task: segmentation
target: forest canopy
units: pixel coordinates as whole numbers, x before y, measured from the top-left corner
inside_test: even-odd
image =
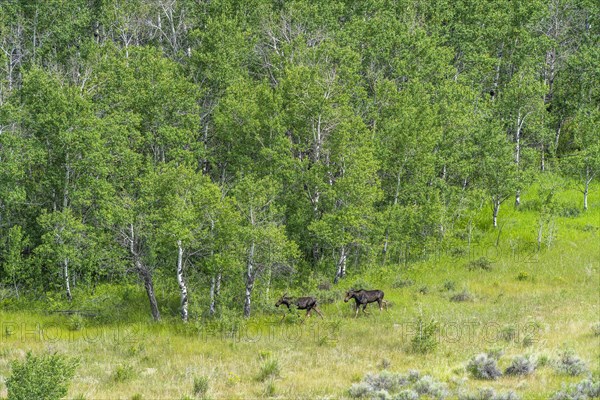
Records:
[[[11,0],[0,4],[0,282],[19,296],[43,296],[49,292],[62,293],[69,300],[101,283],[144,285],[154,320],[162,317],[154,286],[167,287],[181,302],[181,318],[188,320],[188,302],[196,314],[220,316],[227,309],[250,316],[257,291],[310,286],[323,279],[336,283],[357,270],[409,262],[439,249],[463,250],[477,229],[494,229],[502,224],[502,207],[518,206],[530,185],[540,185],[542,213],[552,213],[552,195],[560,183],[581,189],[581,208],[586,211],[589,188],[600,172],[600,3],[593,0],[397,0],[342,1],[58,0],[41,1]],[[483,224],[473,218],[483,208],[490,215]]]

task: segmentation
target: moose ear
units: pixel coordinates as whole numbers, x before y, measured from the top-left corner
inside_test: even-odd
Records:
[[[285,298],[286,297],[288,293],[286,291],[282,297]]]

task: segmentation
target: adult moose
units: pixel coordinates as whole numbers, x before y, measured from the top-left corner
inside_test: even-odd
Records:
[[[316,311],[321,318],[324,318],[318,307],[316,298],[312,297],[302,297],[296,298],[288,297],[286,293],[279,299],[275,305],[277,308],[282,304],[286,306],[291,313],[291,306],[294,306],[298,309],[307,310],[306,318],[311,315],[311,311]],[[281,321],[285,318],[285,314],[284,314]]]
[[[347,302],[353,298],[356,303],[356,310],[355,319],[357,316],[361,305],[363,313],[367,314],[366,310],[365,310],[369,302],[370,303],[377,302],[381,311],[385,305],[387,311],[387,301],[383,300],[384,296],[384,292],[380,290],[363,290],[365,289],[353,290],[352,289],[347,291],[346,296],[343,302]]]

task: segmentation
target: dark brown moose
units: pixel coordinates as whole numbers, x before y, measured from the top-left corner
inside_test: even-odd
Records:
[[[347,302],[353,298],[356,303],[356,310],[355,319],[357,316],[361,305],[363,313],[367,314],[366,309],[368,303],[378,302],[379,307],[381,311],[384,305],[387,311],[387,301],[383,300],[384,292],[380,290],[366,290],[362,289],[358,290],[351,290],[353,289],[347,291],[346,296],[343,302]]]
[[[312,297],[302,297],[296,298],[288,297],[286,292],[275,304],[277,308],[282,304],[286,306],[291,313],[291,306],[294,306],[298,309],[303,310],[307,310],[306,317],[310,317],[312,310],[316,311],[321,318],[324,318],[318,307],[316,298]],[[285,318],[285,314],[284,314],[281,321]]]

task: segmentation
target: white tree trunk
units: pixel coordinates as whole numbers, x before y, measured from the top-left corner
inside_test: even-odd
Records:
[[[210,298],[209,315],[212,316],[215,314],[215,295],[216,279],[214,275],[211,278],[210,294]]]
[[[500,204],[501,203],[497,200],[494,200],[493,209],[493,226],[496,227],[497,227],[497,218],[499,210]]]
[[[178,240],[177,243],[178,248],[177,269],[177,279],[179,286],[181,294],[181,317],[184,322],[188,322],[188,293],[186,284],[184,279],[183,272],[183,249],[181,240]]]
[[[335,275],[334,283],[338,283],[339,279],[345,276],[346,272],[346,262],[347,260],[346,247],[342,245],[340,253],[340,257],[338,261],[336,276]]]
[[[520,164],[520,159],[521,143],[520,143],[522,127],[525,119],[525,115],[522,119],[520,111],[517,120],[517,125],[515,133],[515,162],[517,166],[518,171]],[[515,206],[520,206],[520,191],[521,190],[517,189],[515,200]]]
[[[587,211],[588,209],[588,200],[589,184],[590,182],[587,178],[586,180],[583,195],[584,195],[583,202],[583,207],[584,211]]]
[[[72,301],[72,295],[70,285],[70,280],[68,267],[69,263],[69,259],[65,258],[63,262],[63,269],[65,282],[65,286],[67,298],[69,302]]]
[[[251,297],[254,285],[254,281],[255,275],[253,261],[254,263],[254,259],[255,245],[253,241],[249,251],[247,263],[246,284],[245,296],[244,313],[244,317],[249,317],[251,313]]]

